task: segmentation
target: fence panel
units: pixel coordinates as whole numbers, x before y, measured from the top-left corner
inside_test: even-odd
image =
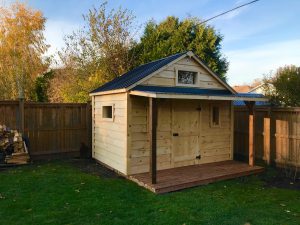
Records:
[[[91,139],[89,130],[91,127],[91,117],[90,104],[80,104],[48,103],[41,103],[25,102],[24,107],[24,135],[29,138],[30,144],[30,155],[34,158],[46,158],[52,155],[62,155],[79,156],[81,148],[90,149],[91,144],[90,143]],[[4,101],[0,103],[0,124],[4,124],[13,129],[17,129],[20,128],[20,122],[19,101]]]
[[[267,149],[264,149],[266,145],[264,122],[265,118],[270,118],[270,158],[271,162],[275,162],[276,164],[285,165],[287,164],[300,166],[300,108],[279,108],[257,107],[255,113],[255,151],[256,159],[261,160],[266,160],[266,153]],[[235,107],[235,128],[234,149],[235,155],[241,158],[248,158],[248,109],[245,107]]]

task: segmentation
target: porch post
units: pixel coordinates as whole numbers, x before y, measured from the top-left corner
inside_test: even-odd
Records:
[[[255,116],[254,111],[255,102],[248,102],[248,101],[244,103],[247,105],[249,112],[249,164],[250,166],[254,166],[255,160],[255,155],[254,142],[255,132],[254,119],[255,121],[254,114]]]
[[[267,165],[270,165],[271,158],[270,143],[271,138],[270,137],[270,131],[271,125],[270,127],[271,115],[271,108],[268,108],[266,117],[264,119],[264,152],[264,160],[266,161]]]
[[[149,131],[150,151],[150,172],[152,184],[156,184],[157,182],[157,142],[156,138],[157,130],[157,100],[154,98],[149,97]]]

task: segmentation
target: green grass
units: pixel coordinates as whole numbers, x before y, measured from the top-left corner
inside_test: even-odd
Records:
[[[118,178],[104,178],[82,172],[67,162],[50,162],[48,163],[27,166],[0,172],[0,224],[80,224],[84,225],[91,224],[216,224],[243,224],[247,223],[254,224],[300,224],[300,191],[271,188],[265,188],[260,178],[255,176],[216,183],[186,190],[162,195],[156,195],[127,180]]]

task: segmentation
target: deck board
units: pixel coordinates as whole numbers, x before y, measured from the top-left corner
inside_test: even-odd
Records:
[[[195,165],[176,168],[164,170],[157,171],[157,184],[151,184],[151,178],[149,173],[136,174],[129,176],[129,180],[130,179],[140,185],[145,187],[153,192],[158,193],[164,193],[168,192],[175,191],[200,185],[233,178],[255,174],[263,172],[263,167],[256,166],[252,167],[245,163],[234,161],[223,161],[221,162],[211,163],[199,165]]]

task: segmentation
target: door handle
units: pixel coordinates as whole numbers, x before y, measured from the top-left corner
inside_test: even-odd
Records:
[[[173,136],[179,136],[179,134],[177,133],[173,133]]]

